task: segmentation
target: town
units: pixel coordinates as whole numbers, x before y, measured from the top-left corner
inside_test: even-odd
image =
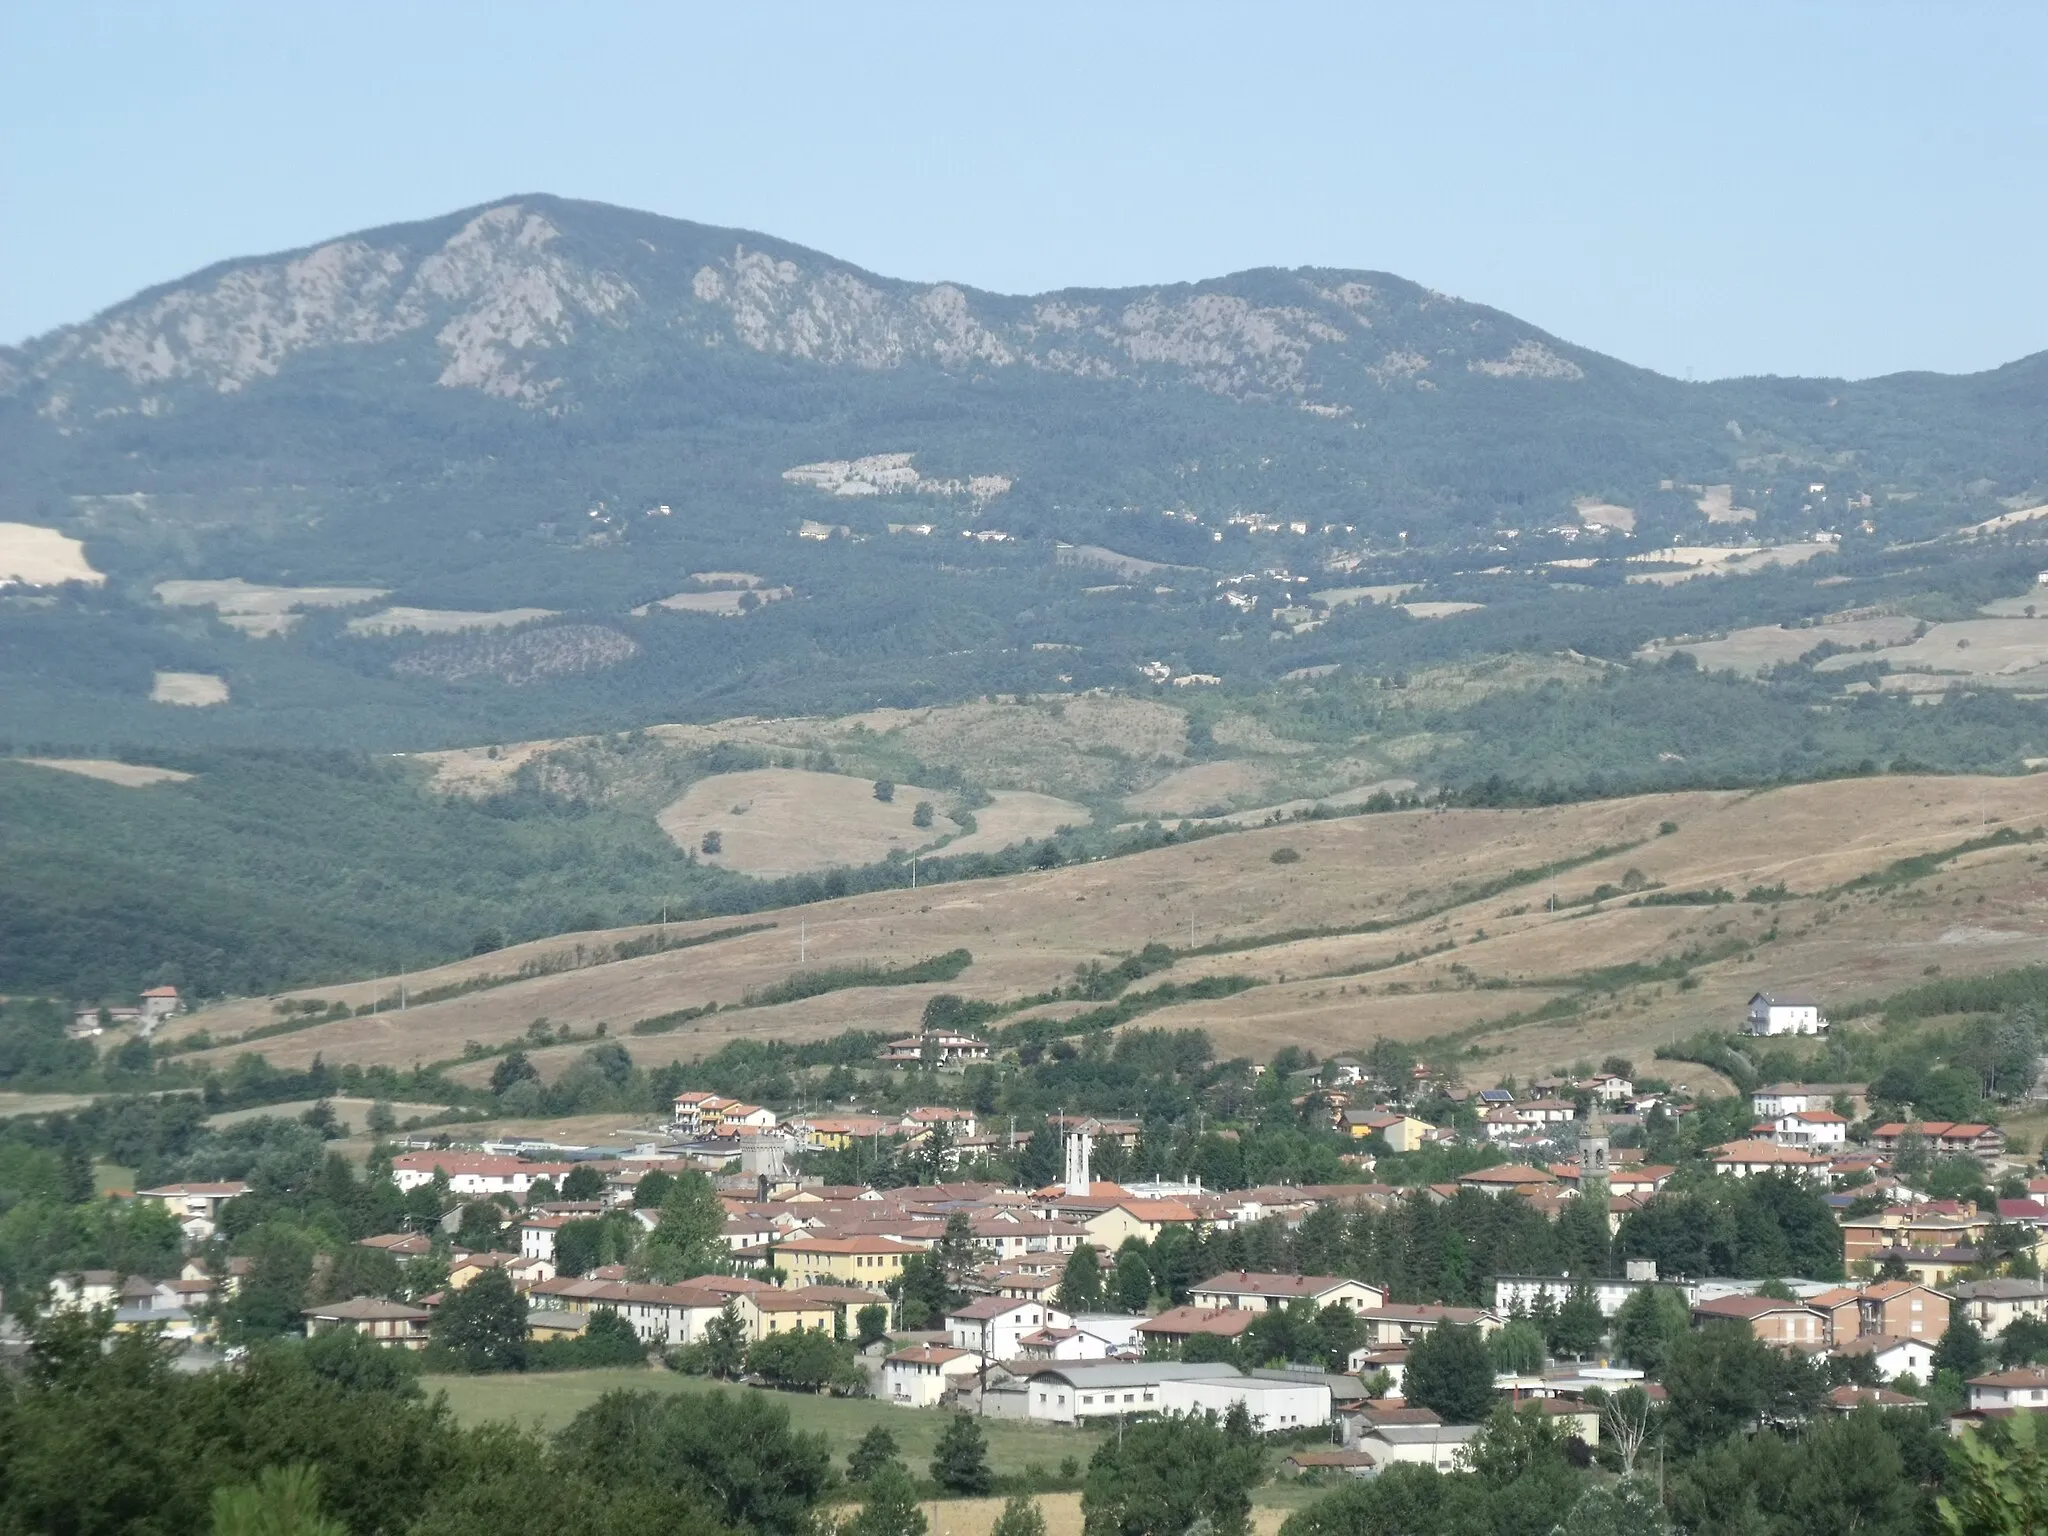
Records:
[[[1953,1437],[2048,1398],[2048,1178],[1994,1122],[1919,1118],[1862,1082],[1768,1082],[1738,1100],[1695,1094],[1619,1061],[1475,1089],[1387,1045],[1317,1063],[1286,1054],[1255,1073],[1254,1105],[1212,1134],[1244,1146],[1277,1118],[1334,1151],[1333,1177],[1311,1182],[1146,1175],[1144,1119],[1058,1112],[1033,1125],[973,1107],[1004,1054],[975,1034],[938,1026],[880,1047],[874,1065],[935,1098],[900,1110],[759,1105],[700,1088],[675,1093],[665,1122],[629,1146],[457,1141],[456,1130],[400,1134],[377,1148],[356,1207],[391,1219],[317,1262],[312,1299],[269,1324],[313,1339],[344,1333],[448,1371],[643,1365],[788,1393],[866,1398],[899,1410],[1074,1428],[1191,1415],[1235,1416],[1282,1448],[1282,1475],[1373,1479],[1402,1464],[1461,1474],[1499,1411],[1533,1413],[1583,1456],[1634,1455],[1652,1425],[1709,1410],[1686,1399],[1688,1354],[1742,1347],[1779,1362],[1752,1400],[1711,1409],[1751,1423],[1903,1411]],[[252,1337],[249,1293],[275,1287],[244,1210],[276,1198],[252,1180],[163,1182],[124,1196],[175,1221],[182,1256],[175,1272],[61,1271],[19,1316],[103,1313],[115,1334],[143,1331],[185,1346],[194,1362],[232,1360]],[[1825,1037],[1830,1024],[1816,1001],[1758,993],[1733,1038]],[[834,1183],[820,1172],[863,1166],[875,1177]]]

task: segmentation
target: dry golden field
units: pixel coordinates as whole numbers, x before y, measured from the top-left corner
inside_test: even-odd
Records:
[[[673,938],[719,932],[747,920],[776,926],[692,947],[535,976],[426,1005],[314,1026],[260,1042],[279,1065],[325,1060],[401,1065],[458,1059],[466,1041],[506,1042],[542,1018],[586,1036],[601,1022],[645,1064],[695,1058],[734,1038],[816,1039],[851,1028],[911,1030],[929,996],[944,990],[1001,1003],[1053,987],[1087,961],[1110,961],[1155,940],[1188,951],[1162,979],[1241,974],[1262,984],[1228,999],[1178,1004],[1142,1016],[1144,1026],[1207,1028],[1221,1052],[1262,1057],[1291,1042],[1325,1054],[1365,1046],[1378,1034],[1414,1041],[1454,1036],[1496,1053],[1497,1071],[1527,1072],[1612,1052],[1646,1058],[1655,1045],[1705,1026],[1734,1024],[1752,991],[1801,987],[1831,1002],[1885,994],[1931,973],[1957,976],[2048,957],[2048,870],[2034,844],[2011,844],[1958,857],[1922,879],[1835,891],[1904,857],[1951,848],[2001,827],[2027,834],[2048,825],[2048,776],[2019,778],[1874,778],[1751,792],[1692,792],[1529,810],[1410,812],[1260,827],[1137,855],[993,880],[876,893],[760,915],[671,925]],[[800,945],[810,967],[907,962],[966,947],[974,964],[953,983],[852,989],[771,1007],[737,1007],[748,993],[798,971]],[[412,975],[409,990],[516,971],[527,960],[570,966],[640,929],[550,939]],[[257,999],[209,1007],[172,1026],[222,1040],[277,1019],[271,1000]],[[1728,890],[1734,902],[1630,907],[1624,893],[1589,901],[1601,886],[1664,892]],[[1599,972],[1689,955],[1690,987],[1668,978],[1632,984]],[[722,1008],[668,1034],[630,1036],[634,1021],[717,1001]],[[395,977],[300,993],[357,1005],[397,993]],[[543,1071],[559,1071],[584,1043],[534,1052]],[[1514,1022],[1560,997],[1571,1002],[1570,1017]],[[1786,900],[1743,901],[1751,889],[1784,886]],[[1502,884],[1506,876],[1560,864],[1556,874]],[[487,1060],[456,1069],[461,1078],[487,1075]],[[241,1047],[224,1043],[205,1054],[223,1062]]]
[[[163,782],[184,782],[194,777],[191,773],[172,769],[100,759],[52,758],[27,758],[19,760],[33,765],[70,773],[126,787],[142,787]]]
[[[707,776],[659,813],[658,824],[680,847],[694,851],[714,831],[723,842],[718,852],[702,852],[704,862],[766,879],[834,866],[857,866],[879,861],[894,851],[910,852],[929,846],[953,826],[936,820],[933,828],[917,829],[912,820],[917,803],[942,804],[942,794],[910,784],[896,785],[891,802],[876,799],[874,780],[798,769],[768,768]]]

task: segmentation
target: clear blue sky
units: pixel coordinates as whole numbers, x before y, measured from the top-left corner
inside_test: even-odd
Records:
[[[1264,264],[1378,268],[1511,311],[1573,341],[1678,375],[1974,370],[2048,347],[2046,6],[2039,4],[1308,4],[748,5],[264,3],[12,3],[0,6],[0,336],[17,341],[208,263],[537,189],[768,231],[890,274],[1012,291],[1178,281]]]

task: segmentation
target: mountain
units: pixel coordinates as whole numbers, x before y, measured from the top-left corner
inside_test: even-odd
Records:
[[[1575,346],[1511,316],[1378,272],[1262,269],[1190,284],[1017,297],[889,279],[764,235],[537,195],[207,269],[0,355],[0,520],[68,541],[105,583],[0,597],[0,701],[22,740],[410,745],[717,715],[914,703],[1004,689],[1131,685],[1143,661],[1257,686],[1290,671],[1563,646],[1622,656],[1685,616],[1720,625],[1811,616],[1812,580],[1758,579],[1671,601],[1627,588],[1621,557],[1661,544],[1790,540],[1834,532],[1852,564],[2004,513],[2048,482],[2048,358],[1975,376],[1681,383]],[[1309,599],[1311,589],[1378,582],[1477,607],[1425,637],[1410,617]],[[199,676],[211,709],[158,704],[166,676]]]

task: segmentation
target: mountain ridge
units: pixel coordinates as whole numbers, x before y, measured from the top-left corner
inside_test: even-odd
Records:
[[[204,268],[0,355],[0,524],[80,543],[104,589],[62,598],[0,594],[0,698],[23,738],[42,742],[344,740],[412,747],[735,713],[813,713],[1060,688],[1127,687],[1161,668],[1256,688],[1336,665],[1374,674],[1481,655],[1572,650],[1623,662],[1658,636],[1808,619],[1850,602],[1898,602],[1926,578],[1920,548],[2048,496],[2048,354],[1983,374],[1684,383],[1573,344],[1511,315],[1384,273],[1270,266],[1192,282],[1017,295],[885,277],[788,240],[595,203],[532,194]],[[334,609],[254,628],[162,595],[199,586],[365,587],[442,627],[414,631]],[[1731,540],[1810,556],[1822,543],[1867,585],[1839,592],[1829,563],[1677,595],[1631,557]],[[1175,568],[1174,576],[1109,584],[1062,562],[1061,545],[1110,549],[1128,569]],[[152,704],[151,673],[208,675],[204,715]],[[752,607],[702,590],[695,572],[740,572],[787,599]],[[1416,608],[1315,595],[1337,588],[1412,593]],[[526,628],[479,640],[465,615]]]
[[[892,279],[774,236],[530,193],[427,220],[381,226],[283,252],[230,259],[161,285],[14,348],[15,392],[43,384],[42,413],[69,422],[74,390],[98,395],[78,365],[95,361],[142,392],[187,379],[230,393],[276,371],[292,354],[325,346],[378,345],[443,320],[436,339],[452,354],[440,380],[537,406],[561,384],[512,365],[539,351],[573,347],[582,323],[654,323],[687,340],[873,369],[930,361],[945,369],[1024,366],[1085,376],[1129,377],[1164,366],[1219,394],[1310,394],[1318,381],[1303,376],[1316,346],[1368,340],[1392,307],[1405,333],[1429,315],[1442,342],[1456,324],[1494,345],[1437,349],[1484,376],[1576,380],[1588,364],[1661,377],[1568,343],[1500,311],[1451,297],[1390,273],[1321,268],[1261,268],[1190,281],[1123,288],[1077,287],[1011,296],[956,283]],[[1436,360],[1405,340],[1383,348],[1364,370],[1379,387],[1423,382]],[[133,408],[154,412],[175,406],[162,393],[140,393]]]

